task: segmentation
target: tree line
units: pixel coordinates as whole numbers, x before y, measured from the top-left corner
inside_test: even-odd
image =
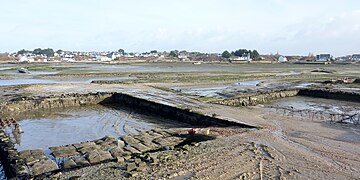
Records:
[[[31,53],[37,55],[46,55],[48,57],[53,57],[55,53],[53,49],[49,48],[45,49],[37,48],[32,51],[27,50],[23,49],[17,52],[18,55],[23,55],[29,53]]]
[[[226,50],[222,53],[222,57],[225,58],[229,58],[235,56],[240,57],[245,56],[249,54],[250,54],[250,58],[254,60],[256,60],[260,59],[260,55],[257,50],[250,50],[244,49],[240,49],[238,50],[237,50],[230,52]]]

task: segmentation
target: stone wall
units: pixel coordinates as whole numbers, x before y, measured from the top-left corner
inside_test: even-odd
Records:
[[[14,112],[25,112],[30,110],[45,109],[58,108],[73,107],[85,105],[93,105],[98,103],[103,102],[107,99],[112,96],[113,93],[108,93],[96,92],[98,93],[80,94],[69,94],[55,95],[44,97],[37,96],[35,97],[25,97],[12,100],[8,102],[3,102],[0,106],[0,114],[4,114]]]
[[[324,89],[304,89],[300,90],[298,95],[312,97],[322,98],[340,100],[347,101],[360,102],[360,93],[354,92],[341,91]]]
[[[298,95],[299,91],[300,90],[284,90],[280,91],[262,92],[258,94],[249,94],[243,95],[230,99],[222,100],[214,102],[215,103],[230,106],[253,106],[255,105],[267,103],[271,101],[276,99],[288,97],[292,97]]]

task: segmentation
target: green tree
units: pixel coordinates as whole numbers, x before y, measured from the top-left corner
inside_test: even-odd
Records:
[[[60,54],[64,51],[60,49],[55,52],[59,54]]]
[[[175,51],[170,51],[170,54],[168,54],[172,57],[177,57],[179,54],[178,50],[173,50]]]
[[[53,57],[55,52],[54,51],[53,49],[49,48],[43,50],[42,49],[41,54],[48,56],[46,57]]]
[[[149,52],[151,53],[157,53],[157,50],[153,50],[151,51]]]
[[[118,52],[123,55],[125,54],[125,53],[124,49],[119,49]]]
[[[18,55],[22,55],[27,53],[31,53],[32,52],[24,49],[21,50],[17,52]]]
[[[260,55],[257,50],[253,50],[251,54],[250,55],[251,59],[257,60],[260,59]]]
[[[236,50],[235,52],[232,52],[232,55],[240,57],[244,55],[245,54],[250,53],[248,50],[244,49],[238,49],[240,50]]]
[[[34,49],[32,53],[37,55],[41,55],[42,53],[42,49],[41,48],[38,48]]]
[[[231,57],[231,53],[226,50],[226,51],[223,52],[222,55],[223,58],[230,58]]]

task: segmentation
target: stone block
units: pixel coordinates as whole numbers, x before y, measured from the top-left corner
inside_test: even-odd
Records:
[[[124,146],[124,149],[132,153],[133,154],[141,154],[141,152],[134,148],[130,146],[126,146],[125,148]]]
[[[83,143],[73,144],[73,145],[76,149],[80,149],[86,147],[92,146],[96,146],[96,143],[94,142],[87,142]]]
[[[139,143],[139,140],[137,140],[131,136],[127,135],[128,136],[124,136],[123,139],[124,140],[126,144],[130,144]]]
[[[69,159],[65,161],[63,167],[63,169],[70,169],[78,167],[77,166],[77,165],[73,159]]]
[[[128,163],[126,167],[126,171],[129,172],[130,172],[136,169],[137,167],[136,163],[132,162],[134,163]]]
[[[136,143],[134,144],[130,144],[130,145],[139,151],[143,153],[144,152],[148,151],[152,148],[150,148],[146,146],[141,143]]]
[[[49,159],[45,159],[36,163],[30,168],[33,175],[38,176],[36,175],[40,175],[44,173],[51,172],[59,169],[58,168],[56,164],[56,163]]]
[[[114,148],[110,150],[110,152],[114,158],[119,157],[121,157],[125,155],[125,152],[123,148],[117,147],[118,148]]]
[[[109,152],[107,151],[97,150],[93,150],[95,151],[90,152],[87,154],[87,158],[91,164],[94,164],[109,160],[113,159],[113,158]]]
[[[74,159],[74,161],[77,165],[79,167],[83,167],[90,166],[91,165],[89,161],[82,157],[80,158],[78,158]]]

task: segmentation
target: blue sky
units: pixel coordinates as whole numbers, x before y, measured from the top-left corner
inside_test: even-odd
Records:
[[[338,56],[355,53],[360,53],[360,1],[356,0],[227,0],[136,0],[128,1],[114,0],[1,0],[0,13],[0,52],[12,52],[23,48],[27,49],[44,48],[50,47],[55,49],[89,51],[115,50],[122,48],[128,51],[140,52],[154,50],[182,50],[208,52],[221,52],[225,50],[233,50],[241,48],[256,49],[261,53],[274,53],[279,52],[286,55],[295,54],[306,55],[310,52],[315,53],[331,53]]]

